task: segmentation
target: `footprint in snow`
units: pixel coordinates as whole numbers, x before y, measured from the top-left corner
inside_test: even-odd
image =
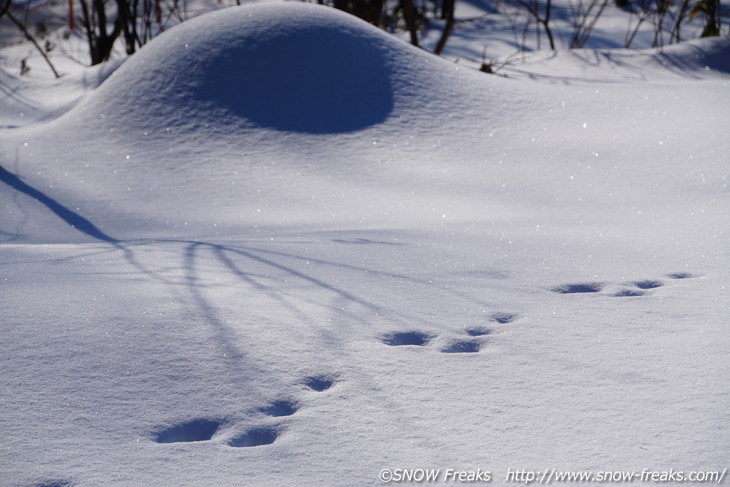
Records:
[[[392,346],[425,346],[430,344],[436,337],[435,335],[414,331],[408,332],[397,332],[381,336],[380,340],[387,345]],[[475,340],[457,340],[439,350],[443,353],[476,353],[482,348],[482,342]],[[473,327],[465,330],[468,335],[475,337],[480,337],[490,334],[490,329],[483,327]]]
[[[476,327],[472,328],[469,328],[464,331],[469,335],[475,337],[480,336],[484,336],[488,335],[492,332],[489,328],[481,327]]]
[[[232,447],[253,447],[266,445],[274,443],[280,435],[281,431],[275,427],[264,426],[250,429],[240,435],[233,438],[228,441],[228,445]]]
[[[219,420],[203,418],[199,418],[162,429],[155,434],[155,441],[159,443],[202,442],[211,440],[224,424]],[[271,444],[279,438],[283,428],[278,426],[259,426],[251,428],[227,441],[228,445],[234,447],[253,447]],[[258,408],[260,412],[272,417],[284,417],[293,415],[299,410],[300,404],[294,400],[286,399],[281,399],[272,402],[265,406]],[[319,393],[332,387],[336,382],[333,377],[326,375],[306,377],[303,382],[305,386]],[[36,487],[48,487],[65,486],[70,484],[57,482],[40,484]]]
[[[515,313],[505,312],[498,312],[491,314],[490,321],[500,324],[507,324],[511,323],[517,319],[519,315]],[[465,331],[468,335],[475,337],[484,336],[491,334],[493,332],[490,328],[482,326],[478,326],[470,328],[466,328]]]
[[[623,289],[613,294],[613,296],[618,297],[633,297],[644,296],[646,293],[640,290],[632,289]]]
[[[604,287],[603,283],[589,282],[591,283],[571,283],[558,286],[552,289],[553,292],[561,294],[593,293],[600,292]]]
[[[647,295],[646,294],[645,290],[655,289],[663,286],[663,282],[656,280],[643,280],[637,281],[629,284],[635,288],[632,288],[623,289],[613,294],[613,296],[618,297],[635,297]]]
[[[210,440],[220,428],[222,424],[220,421],[200,418],[173,426],[158,432],[155,439],[159,443],[196,442]]]
[[[663,286],[663,282],[656,280],[641,280],[643,281],[638,281],[633,283],[635,286],[641,289],[652,289],[657,288]]]
[[[505,324],[513,322],[518,316],[518,315],[514,313],[503,312],[499,312],[491,315],[491,320],[501,324]]]
[[[663,281],[655,279],[644,279],[622,285],[626,287],[612,294],[614,297],[637,297],[647,295],[647,291],[659,288],[665,286]],[[552,288],[553,292],[561,294],[592,293],[597,293],[602,291],[606,285],[605,283],[591,282],[586,283],[571,283],[565,284]],[[686,272],[670,273],[666,276],[672,279],[685,279],[698,277],[698,275]]]
[[[311,376],[304,379],[303,384],[307,387],[317,392],[322,392],[329,389],[336,383],[335,379],[329,376],[325,375],[320,375],[316,376]]]
[[[45,480],[47,481],[42,481],[38,483],[33,484],[33,487],[70,487],[73,485],[71,481],[65,480]]]
[[[474,353],[478,352],[481,348],[481,343],[474,341],[458,341],[454,342],[447,346],[441,349],[441,353]]]
[[[380,340],[385,344],[391,346],[408,346],[406,345],[424,346],[428,344],[435,336],[426,333],[415,331],[411,331],[409,332],[397,332],[388,334],[381,337]]]
[[[299,405],[295,402],[287,400],[280,400],[272,402],[270,405],[260,408],[259,410],[264,413],[270,416],[275,417],[280,417],[293,415],[299,408]]]
[[[253,447],[267,445],[274,443],[278,438],[283,430],[281,426],[259,426],[251,428],[240,434],[228,440],[227,444],[232,447]],[[299,408],[299,404],[291,400],[277,400],[264,407],[259,408],[259,411],[271,417],[281,417],[290,416],[296,413]]]
[[[683,279],[694,278],[699,277],[699,275],[690,273],[688,272],[676,272],[678,273],[674,273],[668,274],[668,277],[672,279]]]
[[[230,439],[227,444],[232,447],[253,447],[267,445],[274,443],[279,437],[283,431],[283,427],[275,426],[260,426],[249,429],[241,434]],[[300,409],[300,404],[292,400],[283,399],[275,401],[264,407],[259,408],[259,411],[272,417],[281,417],[290,416],[296,413]],[[336,381],[332,376],[326,375],[319,375],[315,376],[310,376],[304,379],[303,384],[310,389],[317,392],[322,392],[329,389],[335,385]]]

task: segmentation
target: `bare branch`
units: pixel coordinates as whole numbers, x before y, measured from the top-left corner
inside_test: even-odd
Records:
[[[11,12],[9,8],[5,8],[4,15],[8,18],[22,31],[25,36],[35,47],[41,55],[50,68],[54,75],[57,80],[60,76],[47,55],[43,49],[38,43],[22,22],[19,21]],[[8,3],[9,6],[9,0]]]

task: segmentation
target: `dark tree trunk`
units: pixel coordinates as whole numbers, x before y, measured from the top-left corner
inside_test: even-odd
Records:
[[[455,9],[456,0],[442,0],[441,19],[444,20],[448,20],[450,16],[453,17]]]
[[[414,5],[413,0],[401,0],[401,3],[406,23],[410,36],[411,44],[419,48],[418,33],[418,28],[416,20],[416,14]]]
[[[455,1],[451,0],[450,2],[450,9],[447,13],[445,26],[441,36],[435,48],[434,53],[440,55],[442,52],[453,29],[455,21],[454,11],[455,9]],[[444,5],[445,7],[447,2],[445,2]]]

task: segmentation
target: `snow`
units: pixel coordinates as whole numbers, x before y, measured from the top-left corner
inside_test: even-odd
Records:
[[[552,468],[577,471],[720,470],[728,467],[729,363],[728,140],[724,133],[730,118],[728,38],[691,41],[657,51],[595,48],[534,54],[495,77],[436,57],[333,9],[295,2],[254,4],[207,13],[166,31],[128,60],[72,73],[54,82],[36,72],[28,82],[2,70],[0,153],[1,370],[0,379],[0,483],[11,486],[276,485],[377,485],[381,469],[434,468],[492,472],[494,485],[507,485],[507,470]],[[454,50],[475,47],[469,36],[452,40]]]

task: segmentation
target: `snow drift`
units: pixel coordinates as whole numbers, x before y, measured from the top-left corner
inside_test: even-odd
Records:
[[[51,123],[17,131],[8,138],[11,157],[33,163],[7,168],[35,188],[47,188],[49,198],[66,202],[107,233],[113,225],[115,236],[179,235],[183,232],[219,233],[274,222],[336,222],[356,214],[360,220],[372,219],[374,202],[390,198],[379,186],[383,182],[424,177],[428,172],[416,153],[422,149],[409,141],[420,134],[435,140],[457,119],[486,103],[484,78],[413,47],[360,20],[331,8],[299,3],[273,4],[225,9],[190,20],[159,36],[118,68],[99,88],[91,92],[79,105]],[[33,201],[25,209],[39,216],[24,225],[23,238],[44,241],[49,215]],[[407,163],[396,168],[378,154],[383,146],[396,144],[413,155],[419,174],[413,174]],[[74,161],[61,167],[57,148],[82,133],[85,142]],[[65,240],[85,237],[59,227],[52,234]],[[202,205],[218,208],[213,222]],[[21,212],[11,219],[28,221]],[[503,102],[493,97],[495,108]]]
[[[198,121],[212,132],[227,132],[233,129],[260,128],[309,133],[335,133],[359,130],[386,120],[395,108],[404,109],[412,98],[434,76],[422,67],[433,63],[426,53],[416,50],[376,28],[338,10],[300,3],[231,8],[204,15],[182,24],[153,40],[121,67],[86,103],[78,115],[87,121],[110,117],[117,126],[156,128],[189,127]]]

